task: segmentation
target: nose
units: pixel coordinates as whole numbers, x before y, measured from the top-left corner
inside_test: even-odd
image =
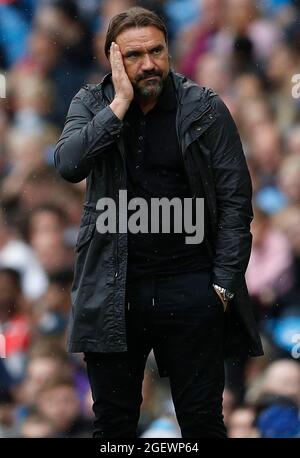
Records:
[[[149,71],[154,69],[154,64],[151,57],[148,53],[145,53],[144,58],[143,56],[142,69],[144,71]]]

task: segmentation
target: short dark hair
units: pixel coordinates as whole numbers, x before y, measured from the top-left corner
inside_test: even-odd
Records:
[[[154,26],[163,32],[167,44],[168,41],[168,35],[166,26],[162,19],[154,12],[150,10],[140,7],[133,7],[121,13],[114,16],[110,21],[106,35],[105,47],[104,48],[106,57],[108,58],[111,43],[115,41],[118,35],[125,30],[131,28],[138,28],[150,26]]]

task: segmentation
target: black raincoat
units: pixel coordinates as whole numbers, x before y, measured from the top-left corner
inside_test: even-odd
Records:
[[[110,233],[102,234],[96,230],[96,222],[99,212],[96,208],[98,199],[111,196],[117,203],[119,189],[126,189],[126,175],[124,142],[122,136],[122,122],[114,114],[109,106],[114,97],[114,90],[110,73],[98,85],[85,85],[75,96],[70,106],[64,128],[55,150],[55,166],[66,180],[76,183],[86,178],[86,196],[76,248],[76,257],[72,295],[72,306],[68,344],[69,352],[122,352],[127,350],[125,322],[125,296],[127,261],[127,233]],[[207,242],[213,262],[212,281],[235,292],[235,298],[229,305],[225,314],[226,331],[224,344],[225,356],[238,356],[245,355],[258,356],[264,354],[248,294],[244,276],[249,259],[252,239],[250,225],[253,216],[251,203],[252,191],[250,178],[237,128],[226,106],[212,90],[200,86],[171,70],[178,104],[176,121],[177,133],[193,197],[204,196],[209,226]]]

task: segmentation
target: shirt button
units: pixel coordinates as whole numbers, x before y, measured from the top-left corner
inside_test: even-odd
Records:
[[[141,126],[145,126],[146,122],[145,124],[145,120],[142,120],[140,123]]]
[[[140,136],[137,138],[141,141],[143,141],[144,138],[142,137],[144,136]]]

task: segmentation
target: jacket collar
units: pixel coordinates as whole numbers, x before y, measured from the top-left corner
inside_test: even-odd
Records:
[[[200,86],[191,80],[178,73],[172,72],[172,76],[177,96],[178,106],[178,129],[184,134],[191,124],[201,119],[204,124],[201,133],[215,121],[217,115],[212,107],[212,100],[216,95],[211,89]],[[206,114],[205,119],[202,119]]]
[[[177,115],[177,130],[182,136],[190,126],[193,123],[201,119],[201,130],[197,131],[199,136],[212,124],[218,115],[212,108],[212,100],[216,95],[211,89],[200,86],[180,74],[170,70],[169,77],[172,80],[175,91],[178,106]],[[108,73],[103,78],[101,82],[96,85],[87,85],[83,88],[87,89],[82,96],[82,100],[95,115],[104,104],[109,105],[113,99],[115,93],[112,81],[112,74]]]

